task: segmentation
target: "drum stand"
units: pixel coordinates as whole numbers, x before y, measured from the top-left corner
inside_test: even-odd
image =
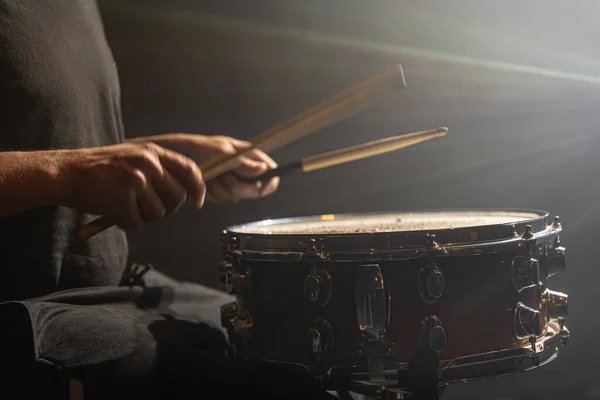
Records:
[[[371,399],[382,400],[439,400],[445,389],[445,385],[440,385],[438,379],[439,356],[420,340],[420,343],[406,370],[396,370],[393,376],[385,372],[383,356],[379,356],[381,348],[374,343],[370,346],[366,346],[365,350],[367,361],[368,371],[352,371],[345,368],[333,368],[324,379],[324,387],[328,390],[336,391],[342,400],[356,400],[352,393],[364,396]]]

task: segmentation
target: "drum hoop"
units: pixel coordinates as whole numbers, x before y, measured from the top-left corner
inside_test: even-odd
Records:
[[[411,214],[428,213],[458,213],[463,212],[488,213],[525,213],[536,214],[538,216],[513,223],[495,224],[450,229],[365,233],[333,234],[261,234],[240,232],[243,226],[258,226],[268,220],[248,224],[229,227],[223,233],[223,251],[238,251],[248,258],[274,261],[299,260],[311,253],[330,260],[353,261],[360,259],[387,260],[417,258],[428,252],[427,239],[434,234],[438,245],[442,247],[451,255],[466,255],[498,253],[520,245],[526,226],[530,226],[534,239],[543,242],[556,236],[562,227],[548,224],[549,213],[541,210],[521,209],[456,209],[452,210],[431,210],[406,212]],[[390,212],[358,213],[337,214],[338,217],[364,217],[391,214],[400,214],[400,211]],[[318,219],[319,215],[310,217],[286,218],[270,220],[271,223],[303,222]]]
[[[560,333],[561,329],[557,320],[551,320],[548,325],[549,331],[536,341],[536,352],[527,347],[518,347],[479,354],[475,354],[441,362],[439,372],[439,383],[444,386],[472,381],[508,376],[536,369],[553,361],[559,356],[560,348],[564,345]],[[324,381],[327,389],[334,390],[335,387],[328,387],[331,383],[341,379],[342,381],[369,382],[368,374],[359,367],[342,367],[338,372],[336,367],[327,373]],[[397,379],[398,371],[409,369],[407,363],[393,362],[385,367],[386,378],[393,382]]]

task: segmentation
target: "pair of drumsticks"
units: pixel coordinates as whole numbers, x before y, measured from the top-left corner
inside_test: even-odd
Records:
[[[235,154],[214,160],[201,167],[205,181],[210,181],[241,166],[239,158],[247,155],[257,148],[268,153],[300,139],[343,119],[347,118],[369,107],[385,95],[397,89],[406,88],[406,83],[402,66],[397,67],[362,82],[346,90],[294,117],[267,130],[251,139],[252,146]],[[281,176],[297,170],[308,172],[409,147],[445,135],[448,129],[444,127],[431,130],[409,133],[305,158],[297,162],[285,165],[255,178],[241,178],[249,181],[266,180],[276,176]],[[103,216],[82,227],[79,232],[79,237],[84,241],[116,224],[115,219],[108,216]]]

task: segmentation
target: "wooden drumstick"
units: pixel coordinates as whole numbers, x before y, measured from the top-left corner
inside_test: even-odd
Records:
[[[407,87],[402,66],[398,66],[364,81],[346,90],[294,117],[267,130],[251,139],[252,146],[233,155],[220,157],[209,161],[201,166],[205,181],[209,181],[240,166],[239,158],[250,154],[254,149],[259,149],[265,152],[270,152],[302,138],[334,123],[358,113],[372,105],[383,96],[397,89]],[[116,224],[115,218],[103,216],[80,228],[77,236],[84,241]]]
[[[402,67],[398,65],[397,67],[362,82],[344,91],[298,115],[265,131],[251,139],[252,147],[231,156],[225,156],[203,165],[204,176],[206,180],[210,180],[240,166],[239,157],[250,154],[256,148],[268,153],[320,130],[341,120],[345,119],[362,111],[371,106],[383,96],[399,88],[406,88],[406,83]]]
[[[433,130],[422,131],[399,135],[346,148],[304,158],[300,160],[266,172],[266,173],[256,177],[243,177],[236,175],[238,179],[248,182],[265,181],[277,176],[283,176],[296,171],[309,172],[318,170],[354,161],[390,152],[413,146],[436,138],[445,136],[448,131],[448,127],[440,127]]]

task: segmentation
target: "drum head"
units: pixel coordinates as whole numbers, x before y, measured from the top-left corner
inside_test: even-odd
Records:
[[[547,222],[548,213],[544,211],[528,210],[449,210],[443,211],[367,213],[359,214],[330,214],[315,216],[266,220],[229,227],[224,233],[225,247],[234,242],[237,250],[266,253],[281,252],[303,252],[316,247],[334,257],[344,253],[365,253],[372,254],[395,253],[424,247],[428,238],[434,236],[437,243],[445,247],[454,247],[485,243],[513,241],[521,235],[528,225],[534,235],[549,229]],[[387,254],[386,258],[391,258],[392,254]]]
[[[268,220],[232,227],[228,230],[236,233],[268,235],[297,235],[301,234],[316,235],[342,235],[405,232],[424,231],[436,231],[463,228],[481,227],[497,225],[513,224],[545,217],[547,213],[543,212],[523,211],[440,211],[432,212],[361,214],[332,214],[308,217]]]

